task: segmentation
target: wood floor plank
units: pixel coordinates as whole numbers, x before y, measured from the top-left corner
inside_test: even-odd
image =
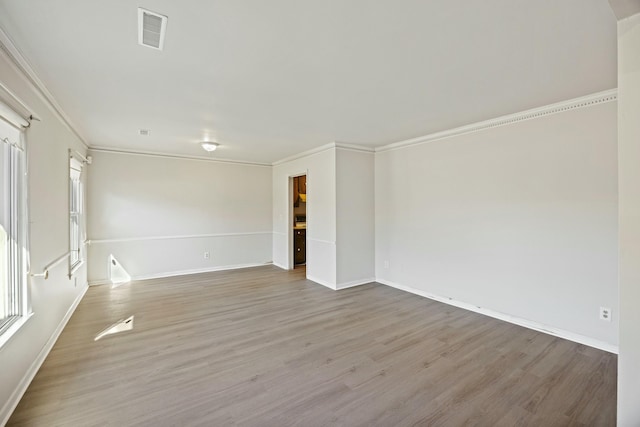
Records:
[[[286,271],[270,266],[134,282],[116,287],[104,286],[90,288],[10,419],[8,426],[451,426],[465,425],[488,426],[615,426],[617,356],[377,284],[370,284],[335,292],[304,279],[305,270]],[[96,335],[108,326],[134,315],[133,330],[95,339]]]

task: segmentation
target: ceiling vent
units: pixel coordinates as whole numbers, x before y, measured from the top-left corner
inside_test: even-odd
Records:
[[[163,49],[165,35],[168,17],[142,8],[138,8],[138,42],[142,45],[159,50]]]

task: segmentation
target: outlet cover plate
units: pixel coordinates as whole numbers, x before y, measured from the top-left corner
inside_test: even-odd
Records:
[[[611,320],[611,309],[607,307],[600,307],[599,316],[600,320],[602,320],[610,322]]]

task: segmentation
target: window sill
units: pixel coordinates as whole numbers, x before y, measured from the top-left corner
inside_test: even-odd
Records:
[[[12,323],[0,336],[0,352],[4,347],[11,339],[29,319],[34,315],[33,311]]]

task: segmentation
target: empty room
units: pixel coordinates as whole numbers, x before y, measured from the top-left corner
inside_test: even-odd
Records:
[[[640,426],[640,162],[640,0],[341,1],[119,0],[0,0],[0,426]]]

